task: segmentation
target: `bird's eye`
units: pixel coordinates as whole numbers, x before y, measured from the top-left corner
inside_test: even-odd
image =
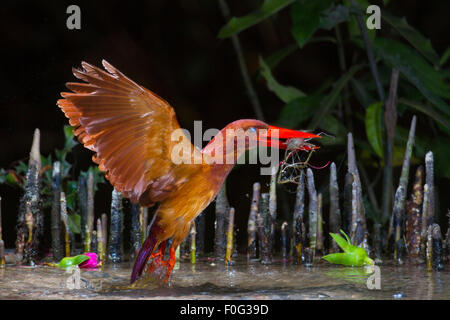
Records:
[[[256,133],[257,132],[256,128],[252,127],[251,127],[247,130],[252,133]]]

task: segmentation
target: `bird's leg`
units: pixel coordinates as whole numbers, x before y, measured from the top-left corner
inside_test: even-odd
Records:
[[[172,244],[169,251],[170,255],[169,259],[167,262],[167,270],[165,276],[164,282],[167,282],[170,277],[172,271],[174,267],[176,258],[175,257],[175,250],[176,250]]]
[[[163,260],[167,242],[166,241],[161,244],[159,251],[151,255],[152,260],[147,270],[151,274],[155,275],[164,279],[164,283],[168,281],[175,264],[175,248],[172,243],[169,252],[170,255],[168,260]]]
[[[148,273],[153,273],[156,269],[162,265],[164,261],[163,260],[164,255],[167,241],[163,241],[165,242],[162,242],[158,251],[156,252],[151,254],[150,258],[152,259],[150,264],[147,270]]]
[[[161,243],[160,248],[159,250],[151,255],[152,258],[159,257],[161,257],[161,259],[164,255],[167,241],[165,241]]]

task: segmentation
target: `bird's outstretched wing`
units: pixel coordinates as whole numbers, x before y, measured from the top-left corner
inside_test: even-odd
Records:
[[[133,202],[138,202],[148,206],[163,199],[185,181],[185,177],[180,176],[180,166],[173,163],[171,159],[172,149],[178,141],[172,141],[171,136],[173,131],[180,128],[173,109],[165,100],[129,79],[118,70],[103,59],[103,64],[105,71],[82,61],[83,70],[73,69],[74,75],[87,83],[76,83],[72,82],[65,84],[72,92],[61,92],[63,99],[58,100],[57,104],[69,119],[69,124],[75,127],[74,133],[85,147],[95,152],[92,160],[99,165],[99,169],[105,172],[107,178],[116,189]],[[182,138],[181,143],[189,144],[188,148],[196,152],[189,140]]]

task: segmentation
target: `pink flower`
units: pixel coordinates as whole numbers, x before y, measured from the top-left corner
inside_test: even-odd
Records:
[[[98,265],[97,258],[97,254],[95,253],[88,252],[82,254],[89,257],[89,259],[83,262],[78,266],[81,268],[88,269],[92,269],[97,267]]]

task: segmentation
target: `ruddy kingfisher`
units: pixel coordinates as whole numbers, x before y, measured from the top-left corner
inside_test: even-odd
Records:
[[[182,135],[178,140],[172,138],[173,132],[180,129],[174,110],[167,101],[131,80],[103,59],[104,70],[84,62],[81,69],[72,68],[74,76],[85,83],[70,82],[65,85],[73,92],[61,92],[62,98],[56,102],[74,128],[74,134],[85,147],[95,153],[92,159],[117,191],[132,202],[148,207],[158,204],[148,235],[135,260],[131,276],[131,283],[135,282],[148,264],[147,272],[162,272],[167,282],[175,262],[175,250],[187,235],[196,216],[202,212],[215,197],[234,165],[236,159],[252,146],[248,138],[243,145],[237,143],[236,135],[231,135],[227,132],[257,133],[249,136],[261,146],[283,149],[287,148],[286,139],[308,139],[321,137],[314,134],[271,126],[259,120],[249,119],[238,120],[229,124],[216,135],[202,150],[193,146],[188,138]],[[165,248],[171,239],[169,259],[164,261]],[[175,149],[191,150],[179,156]],[[304,150],[310,150],[312,144],[304,144]]]

